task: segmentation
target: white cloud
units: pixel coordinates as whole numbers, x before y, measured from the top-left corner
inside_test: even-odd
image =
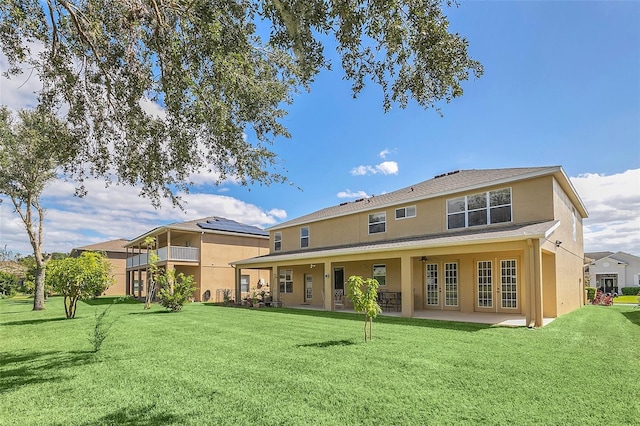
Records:
[[[570,178],[573,184],[589,212],[589,218],[584,220],[585,251],[624,251],[636,255],[640,255],[640,168],[609,176],[602,174],[586,174]]]
[[[37,92],[41,91],[42,85],[36,69],[25,66],[23,69],[23,74],[11,76],[11,79],[0,75],[0,105],[4,105],[12,110],[25,109],[35,107],[37,103]],[[8,70],[9,64],[5,55],[0,53],[0,73]]]
[[[378,154],[382,159],[386,159],[387,155],[391,153],[391,151],[387,148],[386,148]]]
[[[287,216],[286,211],[281,209],[273,209],[267,212],[255,205],[224,195],[192,192],[183,196],[184,211],[173,207],[169,201],[163,200],[161,209],[154,209],[147,198],[139,196],[139,188],[115,185],[105,188],[104,181],[93,179],[84,182],[88,192],[84,198],[74,197],[75,184],[60,179],[46,187],[41,199],[42,203],[47,209],[45,218],[44,249],[48,252],[58,251],[67,252],[73,248],[116,238],[133,238],[159,226],[170,223],[179,222],[210,216],[221,216],[247,224],[263,227],[274,225]],[[18,215],[14,213],[10,200],[5,198],[0,205],[0,242],[10,250],[24,254],[32,252],[24,227]]]
[[[278,219],[283,220],[287,218],[287,213],[285,210],[281,209],[271,209],[273,210],[269,210],[268,214]]]
[[[393,161],[386,161],[374,166],[364,165],[358,166],[351,170],[351,175],[356,176],[360,176],[374,174],[381,174],[385,175],[398,174],[399,169],[397,162]]]
[[[337,194],[337,197],[342,199],[347,198],[369,198],[368,194],[364,191],[360,191],[352,192],[351,190],[347,189],[346,191],[342,191]]]

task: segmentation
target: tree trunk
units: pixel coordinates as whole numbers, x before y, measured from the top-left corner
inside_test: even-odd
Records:
[[[36,257],[36,262],[37,266],[36,271],[34,298],[33,309],[34,311],[41,310],[45,310],[45,284],[46,264],[42,258],[42,254],[38,252],[39,253],[35,253]]]

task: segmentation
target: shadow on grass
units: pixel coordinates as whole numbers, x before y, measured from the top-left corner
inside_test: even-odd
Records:
[[[492,328],[493,324],[459,322],[434,320],[415,318],[408,318],[385,316],[379,316],[374,319],[374,323],[379,324],[388,324],[441,329],[453,330],[469,332],[475,332]],[[256,312],[275,313],[338,319],[344,320],[363,321],[363,315],[355,313],[302,309],[288,308],[265,308],[256,310]]]
[[[48,351],[50,352],[34,352],[21,355],[17,355],[9,353],[0,353],[0,394],[26,385],[45,383],[64,380],[69,377],[60,374],[61,370],[87,364],[93,362],[93,353],[80,351],[66,352]]]
[[[304,347],[319,348],[323,348],[337,346],[348,346],[356,344],[354,340],[350,340],[344,339],[346,340],[335,340],[315,343],[305,344],[300,344],[295,347]]]
[[[8,298],[6,301],[7,304],[33,304],[33,299],[31,298],[27,299],[23,298]]]
[[[170,314],[174,312],[167,310],[157,311],[153,311],[143,310],[145,311],[137,312],[132,312],[127,315],[146,315],[165,314]]]
[[[47,318],[35,319],[15,321],[5,322],[0,325],[7,326],[28,325],[32,325],[44,323],[51,322],[63,321],[67,319],[66,317],[58,317],[54,318]]]
[[[115,304],[142,304],[143,302],[137,299],[130,297],[105,296],[104,296],[103,296],[92,299],[83,300],[82,302],[89,305],[94,306],[108,305]]]
[[[621,313],[628,319],[626,320],[628,320],[634,324],[640,326],[640,308],[635,308],[637,309],[630,311]]]
[[[147,405],[134,408],[126,407],[108,414],[96,420],[87,421],[79,424],[86,426],[118,425],[126,425],[149,426],[172,424],[186,424],[188,419],[183,415],[179,415],[171,413],[159,412],[160,408],[157,408],[155,404],[149,404]],[[66,425],[66,423],[57,423],[57,425]]]

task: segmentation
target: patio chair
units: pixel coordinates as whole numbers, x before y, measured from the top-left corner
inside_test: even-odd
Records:
[[[334,308],[336,309],[340,308],[344,308],[344,290],[342,289],[335,289],[334,292]]]

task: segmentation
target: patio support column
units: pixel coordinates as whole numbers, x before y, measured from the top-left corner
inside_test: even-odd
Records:
[[[323,265],[323,296],[324,309],[328,311],[333,310],[333,294],[331,272],[331,263],[326,261]]]
[[[167,262],[170,260],[172,260],[171,253],[171,229],[167,230]],[[157,237],[158,240],[156,240],[156,250],[160,249],[159,248],[159,234]]]
[[[131,294],[130,287],[131,282],[130,275],[131,272],[127,270],[126,269],[125,282],[125,295],[129,295]]]
[[[412,267],[412,261],[410,256],[404,255],[401,258],[401,283],[402,305],[402,317],[413,317],[414,311],[414,307]]]
[[[239,304],[241,300],[241,275],[242,269],[238,266],[236,264],[235,271],[235,300],[236,304]]]
[[[280,298],[279,272],[278,267],[274,265],[271,270],[272,279],[270,289],[271,287],[272,299],[272,300],[277,301],[282,301]]]
[[[538,239],[534,240],[528,238],[527,242],[528,246],[528,269],[528,281],[529,285],[528,292],[528,299],[526,317],[527,326],[541,327],[543,325],[542,278],[542,268],[540,242]]]

